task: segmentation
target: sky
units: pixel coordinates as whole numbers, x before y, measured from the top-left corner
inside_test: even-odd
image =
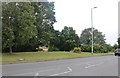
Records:
[[[55,12],[56,12],[55,16],[57,21],[54,25],[54,27],[56,30],[60,30],[61,31],[64,27],[65,26],[73,27],[74,30],[76,30],[76,34],[77,33],[79,37],[80,35],[85,28],[90,28],[91,26],[91,8],[95,7],[99,7],[95,9],[93,9],[93,27],[97,29],[101,32],[103,33],[101,34],[105,34],[105,38],[107,43],[113,45],[116,43],[117,43],[118,33],[118,3],[120,0],[48,0],[51,1],[55,2]]]

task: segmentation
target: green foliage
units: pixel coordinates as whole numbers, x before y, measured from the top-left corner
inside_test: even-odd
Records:
[[[91,45],[81,45],[81,51],[84,52],[91,52]]]
[[[101,52],[101,50],[101,48],[102,50],[101,45],[97,44],[92,45],[94,46],[93,49],[94,47],[94,52],[98,52],[96,53]]]
[[[35,24],[37,28],[38,34],[37,33],[37,38],[38,42],[36,42],[40,45],[50,45],[51,42],[50,41],[53,36],[54,33],[52,32],[54,32],[53,25],[56,21],[55,17],[54,14],[55,16],[54,7],[54,3],[52,2],[35,2],[31,4],[33,5],[35,9],[34,12],[36,16],[36,23]]]
[[[59,51],[59,49],[53,46],[50,46],[48,50],[49,51]]]
[[[113,51],[113,49],[111,45],[107,44],[102,45],[96,44],[95,45],[94,43],[93,48],[94,53],[105,53]],[[81,45],[81,51],[84,52],[91,52],[91,50],[92,46],[90,45]]]
[[[118,39],[118,48],[120,48],[120,36]]]
[[[50,45],[51,43],[52,37],[54,37],[54,33],[53,24],[56,22],[54,8],[54,3],[52,2],[19,2],[8,2],[10,3],[3,2],[2,5],[2,17],[3,28],[2,32],[3,40],[2,39],[3,48],[2,46],[3,51],[8,51],[12,50],[15,51],[36,51],[35,47],[36,48],[39,45]]]
[[[117,49],[118,47],[117,43],[116,45],[115,43],[113,46],[114,49]]]
[[[105,45],[94,44],[94,52],[96,53],[100,53],[98,52],[102,53],[106,53],[109,52],[109,48],[106,48],[109,46]]]
[[[73,52],[78,53],[82,52],[81,51],[81,48],[79,47],[75,47],[73,51]]]
[[[92,42],[92,33],[91,28],[88,28],[83,30],[81,35],[80,38],[80,44],[83,45],[91,45],[92,44],[91,40]],[[93,33],[93,38],[94,44],[105,44],[105,40],[104,37],[106,36],[101,33],[103,32],[100,32],[96,29],[92,29],[94,30]]]
[[[93,46],[94,52],[98,53],[99,52],[108,52],[112,50],[112,46],[107,44],[106,43],[104,37],[106,36],[102,34],[103,33],[94,28],[93,31],[94,29],[93,34],[93,41],[94,45]],[[92,43],[92,33],[91,28],[88,28],[84,30],[83,31],[80,37],[81,50],[84,52],[91,52],[92,45],[91,47]]]
[[[65,51],[69,51],[73,49],[74,49],[74,47],[80,46],[78,45],[79,41],[79,38],[75,31],[75,29],[74,31],[72,27],[69,27],[65,26],[63,30],[62,29],[59,39],[60,37],[60,47],[59,45],[60,50]],[[61,45],[62,45],[62,46],[61,47]]]
[[[13,46],[22,45],[26,44],[29,40],[30,39],[35,37],[37,32],[35,25],[34,26],[35,21],[34,8],[31,4],[32,3],[29,3],[25,2],[27,3],[22,2],[16,3],[18,2],[12,2],[8,3],[4,2],[2,5],[2,18],[3,16],[2,20],[3,26],[2,32],[4,33],[2,33],[3,41],[2,39],[3,43],[3,49],[8,48],[10,48],[10,51],[12,51],[12,48]]]
[[[79,47],[81,46],[80,51],[87,52],[91,52],[91,28],[85,29],[82,33],[80,39],[79,37],[76,33],[76,31],[72,28],[74,27],[69,27],[65,26],[63,30],[61,32],[57,30],[54,29],[53,25],[56,21],[54,9],[54,2],[14,2],[8,2],[10,3],[3,2],[2,5],[2,23],[3,27],[2,32],[2,50],[5,51],[11,51],[9,52],[16,51],[14,52],[21,51],[42,51],[38,49],[35,48],[38,47],[40,45],[48,45],[49,47],[49,51],[59,51],[57,50],[66,51],[70,51],[74,49],[76,53],[78,50],[79,52]],[[106,52],[111,51],[112,47],[111,46],[106,44],[105,42],[104,35],[96,29],[95,28],[93,33],[94,35],[94,52]],[[120,43],[120,39],[118,39],[118,43]],[[78,48],[74,48],[74,47],[78,47]]]

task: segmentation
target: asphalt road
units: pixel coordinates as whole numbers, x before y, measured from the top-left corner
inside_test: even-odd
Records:
[[[5,76],[118,76],[118,57],[116,56],[101,56],[97,57],[93,57],[83,58],[69,59],[61,60],[49,61],[41,62],[27,63],[11,64],[3,65],[2,68],[2,75]]]

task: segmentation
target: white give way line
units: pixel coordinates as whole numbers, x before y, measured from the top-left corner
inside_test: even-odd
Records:
[[[57,76],[63,74],[65,74],[73,71],[72,70],[70,67],[67,67],[68,69],[69,70],[61,73],[59,73],[51,75],[49,76]]]
[[[49,76],[57,76],[62,74],[66,74],[67,73],[72,72],[72,69],[69,67],[66,68],[69,70],[64,72],[51,75]],[[40,75],[38,74],[40,73],[36,73],[34,78],[35,78]]]
[[[95,66],[103,64],[103,62],[100,62],[102,63],[94,64],[92,65],[88,63],[87,65],[89,65],[84,68],[88,68],[93,67]]]
[[[66,68],[69,70],[64,72],[51,75],[49,76],[57,76],[62,74],[66,74],[67,73],[72,72],[72,69],[69,67]],[[40,75],[38,74],[40,73],[36,73],[34,78],[35,78]]]

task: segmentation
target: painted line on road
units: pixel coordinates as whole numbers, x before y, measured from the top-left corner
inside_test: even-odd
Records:
[[[21,74],[14,74],[16,75],[14,76],[19,75],[32,74],[33,74],[33,77],[35,75],[36,71],[32,71],[34,72],[30,72]],[[111,59],[98,60],[97,62],[105,61],[103,62],[106,63],[106,60],[108,62],[112,60],[115,60],[113,59],[109,58]],[[83,62],[79,64],[76,64],[76,62],[70,62],[75,64],[71,64],[71,66],[78,65],[87,64]],[[51,70],[47,69],[49,70],[41,70],[36,72],[42,72],[55,70],[57,69],[49,69]],[[90,66],[90,65],[88,66],[90,67],[85,67],[88,68],[95,66],[95,65]],[[93,62],[88,62],[90,63],[89,64],[91,63],[92,63]],[[58,66],[62,66],[64,65],[60,65]],[[97,61],[93,61],[94,64],[94,62],[95,62]],[[13,64],[11,64],[11,65],[15,65]],[[50,67],[49,65],[48,67]],[[63,62],[63,64],[64,64],[64,63]],[[5,66],[6,66],[6,65],[5,64]],[[37,67],[37,69],[38,69],[38,68]],[[27,68],[27,70],[28,70],[28,69]],[[9,65],[10,65],[10,64],[9,64]]]
[[[39,76],[39,73],[36,73],[35,76]]]
[[[34,77],[34,78],[38,78],[36,77],[39,76],[39,73],[36,73]]]
[[[40,73],[41,72],[52,71],[58,69],[59,69],[61,68],[57,68],[55,69],[50,69],[37,71],[25,73],[19,74],[15,74],[15,76],[19,76],[28,74],[32,74],[36,72]]]
[[[67,67],[68,69],[69,70],[61,73],[59,73],[51,75],[49,76],[57,76],[63,74],[65,74],[73,71],[72,70],[70,67]]]
[[[103,62],[100,63],[92,65],[88,63],[86,64],[89,65],[84,68],[88,68],[96,66],[103,64]]]

